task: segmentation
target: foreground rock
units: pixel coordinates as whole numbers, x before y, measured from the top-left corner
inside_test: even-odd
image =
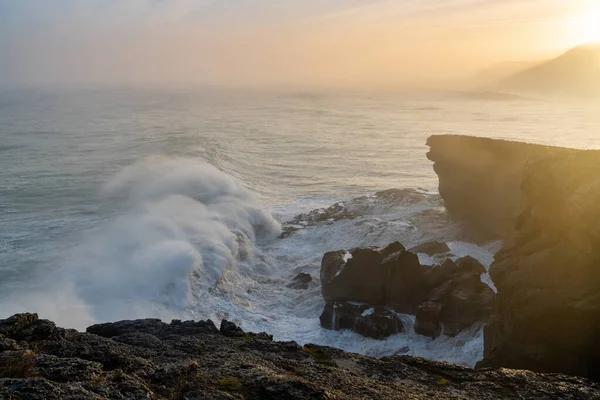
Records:
[[[480,240],[484,240],[509,237],[512,233],[521,195],[521,185],[525,164],[538,157],[584,154],[584,151],[501,140],[454,135],[433,135],[427,141],[430,150],[427,156],[434,164],[434,169],[439,178],[439,192],[444,201],[445,208],[452,217],[466,222]]]
[[[445,334],[453,336],[475,323],[485,321],[490,313],[494,295],[491,289],[481,281],[481,275],[486,269],[476,260],[470,257],[461,258],[456,263],[449,259],[436,266],[421,265],[416,254],[406,250],[402,244],[395,242],[383,248],[374,247],[325,253],[321,267],[322,294],[327,303],[321,319],[322,326],[329,329],[351,329],[357,331],[355,322],[360,321],[354,314],[354,308],[350,302],[364,303],[371,307],[387,307],[398,313],[417,315],[416,332],[433,337],[439,336],[443,324]],[[349,315],[348,320],[353,322],[337,324],[330,322],[334,303],[338,303],[339,315]],[[437,313],[431,312],[435,308],[439,309]]]
[[[376,339],[383,339],[392,335],[404,332],[404,327],[398,315],[392,310],[381,307],[371,307],[365,304],[341,303],[331,302],[333,303],[327,303],[320,317],[321,326],[327,329],[334,330],[351,330],[364,336]]]
[[[247,334],[231,337],[221,334],[211,321],[165,323],[152,319],[120,322],[92,326],[84,333],[58,328],[50,321],[38,319],[35,314],[19,314],[0,322],[0,398],[5,399],[223,399],[537,399],[596,399],[600,397],[600,386],[585,379],[556,374],[550,375],[504,369],[475,371],[469,368],[404,356],[389,357],[379,360],[315,345],[298,346],[295,342],[273,342],[267,334]],[[225,332],[239,331],[229,326]]]
[[[497,305],[493,321],[485,328],[485,358],[481,366],[503,366],[575,374],[600,380],[600,151],[578,152],[555,154],[539,158],[529,163],[523,172],[521,200],[522,207],[514,223],[514,233],[496,257],[490,271],[498,291]]]

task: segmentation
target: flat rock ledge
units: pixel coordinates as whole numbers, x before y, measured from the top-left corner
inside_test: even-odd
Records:
[[[174,321],[168,324],[155,319],[116,322],[91,326],[86,333],[56,327],[53,322],[41,319],[35,314],[18,314],[0,321],[0,399],[273,399],[590,399],[600,399],[600,386],[586,379],[557,374],[541,374],[525,371],[502,369],[485,369],[479,370],[407,356],[396,356],[378,359],[352,354],[333,348],[310,345],[300,346],[294,342],[275,342],[269,334],[246,333],[234,324],[224,321],[219,330],[212,321]]]

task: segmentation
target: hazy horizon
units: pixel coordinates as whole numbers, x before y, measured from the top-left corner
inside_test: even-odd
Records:
[[[132,1],[64,0],[50,3],[28,0],[15,2],[0,0],[0,70],[0,85],[173,85],[351,87],[397,88],[402,87],[448,87],[474,77],[478,72],[504,62],[535,62],[557,56],[572,47],[600,38],[593,17],[600,15],[598,4],[591,0],[528,0],[524,1],[472,0],[428,0],[417,3],[404,0],[341,0],[319,1],[212,0],[175,2],[143,0]]]

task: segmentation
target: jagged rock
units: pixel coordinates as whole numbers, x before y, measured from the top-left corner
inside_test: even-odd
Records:
[[[527,368],[538,371],[570,373],[600,380],[600,228],[600,151],[573,151],[566,154],[559,152],[532,160],[526,167],[519,185],[522,189],[520,213],[514,222],[514,233],[495,257],[489,272],[498,290],[494,317],[484,330],[484,359],[479,365]]]
[[[390,189],[378,192],[371,196],[363,196],[337,203],[327,208],[320,208],[309,212],[296,215],[291,221],[286,222],[283,226],[283,232],[281,236],[285,238],[297,231],[307,227],[322,224],[328,224],[343,220],[354,219],[358,217],[368,215],[374,212],[385,212],[386,209],[392,209],[401,205],[412,205],[432,196],[424,192],[406,188],[401,189]]]
[[[227,337],[238,337],[245,336],[245,332],[239,327],[234,323],[223,319],[221,323],[220,329],[220,333]]]
[[[416,314],[416,319],[414,328],[416,333],[434,338],[439,337],[442,331],[441,314],[442,308],[442,304],[433,301],[429,301],[418,306]]]
[[[426,276],[431,267],[421,265],[417,255],[408,251],[399,251],[385,258],[381,265],[384,274],[383,291],[383,304],[395,308],[398,312],[410,314],[414,314],[418,305],[424,301],[432,288],[428,284]]]
[[[436,337],[440,335],[442,324],[444,334],[452,337],[476,323],[486,321],[491,312],[494,298],[494,294],[491,288],[481,281],[481,274],[485,271],[485,267],[474,258],[468,256],[460,259],[455,263],[447,260],[438,270],[445,279],[438,280],[439,284],[428,294],[428,301],[419,306],[416,313],[415,331],[426,336]]]
[[[68,331],[62,330],[58,330],[54,324],[50,321],[39,319],[37,314],[33,313],[24,313],[22,314],[17,314],[7,319],[0,322],[0,334],[4,335],[17,341],[25,340],[58,339],[66,336]]]
[[[600,398],[600,386],[586,379],[557,374],[546,375],[514,370],[478,370],[406,356],[395,356],[376,359],[316,345],[299,346],[293,342],[275,342],[263,339],[261,334],[248,334],[242,337],[226,337],[216,329],[205,329],[208,321],[175,321],[169,324],[146,320],[117,322],[111,325],[96,325],[92,331],[104,332],[108,337],[56,328],[50,321],[40,320],[31,316],[19,315],[11,320],[0,320],[6,338],[19,341],[26,350],[5,350],[0,352],[1,360],[27,361],[24,367],[0,373],[0,399],[56,399],[84,400],[115,399],[333,399],[396,399],[419,398],[442,399],[571,399],[584,400]],[[53,326],[53,336],[28,335],[31,325]],[[139,347],[132,338],[137,334],[148,335],[160,341],[160,345],[148,336]],[[0,370],[8,363],[1,361]],[[18,324],[28,319],[29,323]]]
[[[384,300],[382,291],[383,281],[381,265],[382,257],[380,248],[358,248],[349,252],[341,251],[325,253],[321,266],[321,281],[323,298],[328,302],[333,301],[354,301],[382,305]]]
[[[322,292],[327,304],[321,318],[321,326],[332,329],[351,329],[361,334],[356,327],[358,318],[353,307],[340,309],[338,325],[332,324],[330,317],[333,313],[334,303],[358,302],[366,304],[370,307],[385,306],[392,308],[398,313],[417,314],[418,332],[430,336],[439,336],[440,327],[444,324],[446,334],[453,336],[477,322],[485,322],[490,313],[494,296],[492,291],[481,279],[481,274],[487,271],[485,267],[472,257],[463,257],[455,262],[447,258],[438,266],[421,265],[416,254],[406,250],[400,242],[395,242],[382,249],[374,247],[325,253],[322,261],[321,272]],[[422,304],[429,302],[438,303],[439,313],[432,313],[432,304],[419,308]]]
[[[429,241],[431,242],[426,242],[408,249],[408,251],[415,253],[420,253],[432,256],[440,254],[449,253],[450,249],[446,243],[435,241]]]
[[[320,317],[321,325],[327,329],[336,330],[342,330],[346,329],[351,330],[364,336],[376,339],[383,339],[390,336],[404,331],[403,325],[396,313],[383,307],[376,307],[372,308],[368,305],[364,304],[331,302],[327,303]]]
[[[111,323],[106,323],[93,325],[87,328],[86,332],[109,338],[122,335],[126,333],[137,332],[147,333],[155,336],[162,331],[169,325],[158,319],[139,319],[141,320],[122,321]],[[182,334],[193,334],[218,332],[218,330],[211,320],[201,321],[187,321],[173,320],[170,326],[170,330]]]
[[[294,289],[304,290],[308,289],[310,284],[312,281],[312,277],[310,274],[306,273],[298,273],[292,280],[292,281],[287,284],[287,287]]]

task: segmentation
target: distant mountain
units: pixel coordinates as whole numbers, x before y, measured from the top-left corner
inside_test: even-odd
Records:
[[[501,89],[515,92],[528,93],[561,95],[582,96],[600,96],[600,44],[587,44],[572,49],[556,58],[514,74],[501,82]]]
[[[501,82],[517,73],[543,64],[546,60],[542,61],[530,62],[503,62],[491,66],[478,72],[474,78],[477,81],[489,86],[491,84],[496,84]]]

